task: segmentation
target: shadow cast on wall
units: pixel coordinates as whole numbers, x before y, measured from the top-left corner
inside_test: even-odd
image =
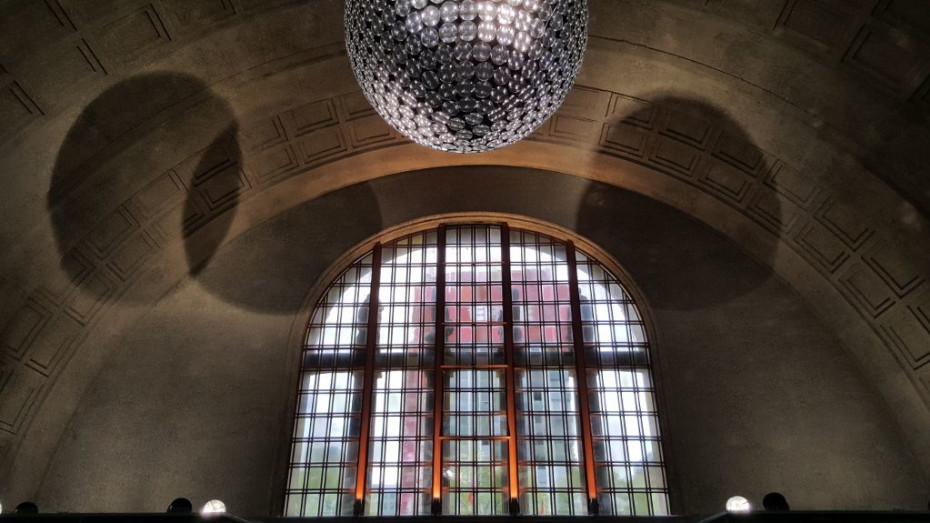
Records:
[[[331,264],[352,247],[384,228],[378,203],[370,183],[353,185],[321,196],[283,213],[256,228],[248,230],[222,247],[221,252],[209,266],[196,274],[196,281],[210,293],[233,305],[262,313],[293,314],[299,310],[308,289]]]
[[[78,283],[85,273],[65,261],[71,249],[83,249],[105,261],[107,252],[97,252],[84,237],[98,225],[99,215],[93,205],[113,205],[105,200],[81,198],[97,189],[105,196],[108,183],[129,184],[134,176],[149,176],[144,161],[189,135],[209,145],[173,167],[165,174],[183,186],[184,202],[167,211],[174,225],[164,241],[182,238],[189,275],[214,295],[234,305],[262,312],[291,313],[297,310],[308,285],[346,250],[383,229],[418,217],[451,212],[500,212],[529,216],[571,228],[613,253],[633,272],[663,275],[663,284],[650,290],[649,299],[657,306],[674,310],[690,310],[728,301],[751,290],[768,278],[767,271],[741,271],[741,264],[751,263],[733,242],[710,241],[718,233],[707,227],[685,227],[682,222],[694,219],[683,213],[655,212],[657,202],[608,185],[566,175],[505,167],[461,167],[406,173],[351,186],[314,199],[270,221],[271,229],[249,230],[224,248],[234,255],[214,259],[230,229],[243,188],[242,155],[237,134],[239,126],[229,105],[195,77],[172,73],[152,73],[125,80],[108,89],[86,107],[69,132],[59,154],[47,199],[63,269]],[[720,176],[744,177],[748,160],[744,150],[757,151],[747,133],[721,110],[698,101],[666,97],[641,109],[617,116],[605,125],[642,133],[654,141],[652,153],[640,157],[620,155],[701,189],[692,193],[708,199],[720,192]],[[742,195],[742,202],[777,217],[781,211],[772,191]],[[765,159],[760,152],[750,169],[762,178],[768,171]],[[703,258],[725,256],[731,263],[703,267]],[[772,263],[773,246],[766,253],[754,253],[763,266]],[[305,259],[304,269],[294,272],[300,264],[281,264],[283,257]],[[129,161],[119,156],[131,145],[139,158]],[[98,285],[78,285],[86,294],[100,292]],[[636,252],[625,253],[624,245],[636,244]],[[170,132],[153,132],[168,125]]]
[[[613,191],[609,185],[593,183],[587,189],[578,208],[578,230],[606,249],[615,251],[630,241],[640,246],[637,251],[621,257],[621,262],[631,270],[648,278],[661,273],[661,285],[652,286],[649,295],[651,303],[660,308],[687,311],[727,302],[752,290],[768,280],[777,242],[765,242],[764,251],[752,253],[766,270],[744,270],[747,263],[753,263],[734,243],[714,240],[720,233],[706,227],[685,227],[679,222],[695,218],[676,213],[644,213],[636,201],[618,202],[610,196]],[[768,175],[771,166],[744,129],[722,110],[703,102],[677,97],[664,97],[639,110],[619,114],[606,124],[620,136],[649,137],[652,149],[640,159],[628,158],[701,189],[695,194],[716,199],[742,213],[758,216],[761,224],[781,224],[781,207],[774,191],[761,190],[757,181]],[[702,260],[724,257],[727,263],[703,264]],[[691,199],[684,204],[697,207],[705,204]]]
[[[120,242],[145,227],[148,240],[167,244],[182,238],[190,275],[197,275],[210,261],[223,242],[232,222],[242,189],[241,152],[237,136],[239,127],[231,106],[200,80],[187,74],[160,72],[134,76],[109,87],[86,106],[68,132],[57,156],[46,201],[63,270],[80,291],[95,300],[103,299],[126,279],[119,269]],[[164,156],[175,159],[177,150],[199,142],[210,144],[165,171],[152,172],[153,165],[160,165]],[[87,278],[87,264],[73,262],[76,256],[94,265],[108,267],[94,278]],[[127,187],[139,188],[136,197],[125,203],[114,199]],[[209,227],[204,234],[193,234],[208,223]]]

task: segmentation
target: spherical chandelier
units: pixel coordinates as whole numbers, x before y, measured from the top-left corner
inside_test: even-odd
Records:
[[[347,0],[345,21],[348,54],[354,72],[368,101],[387,122],[413,141],[439,150],[465,153],[490,151],[520,140],[544,122],[562,103],[578,72],[587,39],[587,0]]]

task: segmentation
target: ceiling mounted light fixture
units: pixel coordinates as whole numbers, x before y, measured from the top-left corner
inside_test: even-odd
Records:
[[[733,496],[726,501],[726,511],[732,513],[746,513],[751,511],[751,504],[744,496]]]
[[[381,116],[409,139],[438,150],[467,153],[493,150],[518,141],[537,128],[559,108],[578,73],[587,39],[587,0],[347,0],[345,20],[347,49],[352,68],[367,99]]]
[[[225,504],[222,500],[214,499],[209,501],[205,504],[201,510],[201,515],[207,516],[226,513],[227,509]]]

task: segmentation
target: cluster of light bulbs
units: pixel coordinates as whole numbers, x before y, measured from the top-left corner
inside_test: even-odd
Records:
[[[479,152],[495,149],[519,140],[537,128],[561,105],[579,70],[587,38],[587,0],[348,0],[346,8],[346,44],[352,68],[368,101],[386,121],[411,140],[436,149],[457,152]]]

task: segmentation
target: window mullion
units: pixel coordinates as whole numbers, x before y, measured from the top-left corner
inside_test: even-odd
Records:
[[[505,378],[507,409],[508,437],[508,450],[510,509],[511,514],[519,513],[519,491],[517,449],[515,373],[513,330],[512,291],[509,235],[509,227],[505,224],[501,224],[501,231],[502,295],[503,309],[505,362],[506,366]]]
[[[445,343],[445,300],[446,246],[446,231],[445,226],[440,225],[437,234],[437,257],[435,315],[434,374],[433,438],[432,495],[432,504],[431,511],[433,515],[441,514],[442,484],[442,448],[441,435],[443,414],[442,410],[444,389],[444,379],[442,367],[444,361]]]
[[[376,243],[373,250],[371,283],[367,319],[366,359],[363,384],[361,422],[359,440],[358,462],[356,482],[354,514],[358,516],[363,514],[369,459],[370,426],[372,413],[375,354],[377,342],[378,311],[382,247],[381,243]]]
[[[582,437],[583,457],[585,470],[589,512],[597,513],[597,490],[596,486],[590,409],[588,404],[587,373],[580,302],[580,296],[577,269],[577,262],[574,244],[568,240],[566,247],[568,270],[572,336],[574,347],[577,378]]]

